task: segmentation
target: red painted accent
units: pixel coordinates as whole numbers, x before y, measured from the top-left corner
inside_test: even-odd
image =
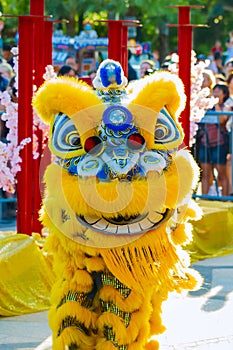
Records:
[[[44,14],[44,0],[30,0],[30,15],[42,16],[34,19],[34,29],[33,34],[34,50],[33,65],[35,77],[34,83],[37,88],[43,83],[43,75],[45,71],[45,64],[43,52],[44,52],[44,18],[42,17]],[[42,142],[43,134],[41,130],[37,128],[35,131],[35,135],[37,136],[38,147],[38,151],[39,155],[37,159],[33,159],[33,170],[32,168],[33,176],[33,190],[32,194],[33,198],[33,217],[32,232],[41,232],[42,227],[39,221],[39,212],[41,205],[40,180],[39,174],[40,170],[40,166],[42,151]]]
[[[31,102],[33,94],[33,85],[40,86],[43,82],[43,77],[46,65],[52,64],[52,22],[44,22],[44,0],[30,0],[30,16],[19,16],[19,60],[18,113],[19,117],[18,122],[18,136],[19,142],[27,137],[32,139],[33,117]],[[49,157],[46,155],[47,164],[43,164],[43,169],[40,169],[42,157],[42,133],[39,129],[35,132],[38,138],[38,148],[39,158],[34,161],[32,151],[32,143],[29,144],[19,153],[22,158],[21,169],[17,176],[17,232],[30,235],[34,232],[40,232],[41,230],[38,214],[41,204],[40,184],[44,169],[49,162]]]
[[[101,139],[97,136],[92,136],[88,138],[87,138],[84,145],[84,148],[87,153],[95,154],[99,153],[99,152],[102,147],[102,143]]]
[[[26,17],[19,17],[19,51],[18,74],[18,142],[19,142],[28,137],[32,139],[32,108],[31,103],[33,80],[33,35],[33,19]],[[32,209],[32,190],[33,186],[32,177],[32,142],[28,143],[20,153],[21,159],[22,159],[21,168],[17,175],[17,232],[31,235],[32,231],[32,220],[33,216]]]
[[[179,66],[179,76],[183,82],[187,99],[185,108],[181,115],[181,120],[184,131],[184,145],[189,148],[190,130],[190,103],[191,81],[191,61],[192,39],[192,28],[198,26],[190,24],[190,9],[195,8],[203,8],[203,6],[166,6],[172,8],[178,8],[178,25],[174,25],[178,27],[178,44]],[[174,26],[173,24],[168,26]]]
[[[191,75],[191,61],[192,39],[192,26],[182,26],[186,24],[190,24],[190,8],[185,6],[183,7],[179,7],[179,13],[178,42],[179,66],[179,76],[184,84],[185,92],[187,97],[186,106],[184,110],[181,115],[182,125],[185,133],[184,140],[185,146],[189,147],[190,123],[190,109]]]
[[[44,21],[44,33],[43,40],[44,58],[45,66],[48,65],[52,65],[52,43],[53,25],[53,21],[52,21],[46,20],[48,21]]]
[[[80,77],[79,80],[86,82],[88,85],[92,86],[92,81],[90,77]]]
[[[118,61],[121,65],[123,69],[124,73],[124,74],[127,78],[128,74],[128,26],[136,26],[138,25],[138,21],[128,20],[104,20],[100,22],[107,22],[108,24],[108,58],[111,59]]]
[[[143,136],[138,133],[133,133],[135,134],[130,135],[127,140],[128,147],[132,149],[137,150],[141,149],[142,147],[145,143],[145,138],[144,140]]]

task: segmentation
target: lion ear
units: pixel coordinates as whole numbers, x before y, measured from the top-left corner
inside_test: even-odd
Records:
[[[131,101],[132,103],[146,107],[158,112],[164,107],[167,109],[172,116],[174,120],[178,119],[179,115],[185,106],[186,98],[184,91],[184,86],[180,78],[176,75],[169,72],[160,71],[150,75],[133,83],[131,89],[132,97]]]
[[[40,117],[45,123],[50,123],[56,114],[62,112],[70,117],[80,111],[93,106],[101,104],[100,99],[96,95],[91,87],[89,87],[86,83],[79,81],[75,79],[64,77],[61,77],[47,80],[38,90],[33,98],[32,103],[33,106]]]
[[[172,118],[178,129],[180,134],[179,140],[175,143],[171,144],[172,147],[181,143],[183,138],[183,131],[178,119],[185,106],[186,98],[184,91],[184,86],[180,78],[173,73],[160,71],[162,72],[156,72],[151,75],[137,81],[129,85],[129,92],[131,95],[130,103],[128,107],[132,112],[135,117],[136,125],[144,131],[142,133],[146,140],[149,147],[153,148],[154,144],[154,136],[151,130],[155,130],[155,128],[159,114],[164,111],[167,111],[168,115]]]

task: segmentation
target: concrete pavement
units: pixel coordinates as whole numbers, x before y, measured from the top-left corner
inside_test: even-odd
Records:
[[[232,321],[233,301],[233,254],[228,256],[203,260],[193,265],[204,277],[204,283],[201,289],[195,292],[188,293],[187,295],[175,295],[174,293],[164,305],[164,314],[167,330],[164,334],[160,336],[161,350],[189,350],[193,349],[204,350],[233,350],[233,325]]]
[[[0,318],[0,350],[30,350],[35,349],[40,344],[51,334],[50,330],[48,326],[47,317],[47,312],[39,312],[41,313],[27,314],[28,315],[10,317]]]

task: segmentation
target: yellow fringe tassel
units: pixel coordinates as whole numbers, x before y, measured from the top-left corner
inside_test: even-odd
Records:
[[[101,250],[101,254],[108,268],[119,280],[130,288],[144,294],[144,292],[148,293],[148,289],[150,285],[157,285],[159,289],[164,288],[169,290],[173,290],[176,288],[173,279],[174,275],[179,276],[186,279],[184,272],[185,268],[180,261],[180,256],[178,255],[177,248],[170,243],[165,226],[153,231],[151,231],[130,244],[112,249]],[[175,283],[179,283],[177,279]]]

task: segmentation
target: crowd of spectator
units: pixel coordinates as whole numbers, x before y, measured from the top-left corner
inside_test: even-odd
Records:
[[[203,195],[219,195],[227,196],[232,195],[232,151],[231,134],[233,116],[228,112],[233,112],[233,31],[229,33],[229,37],[226,42],[226,51],[223,47],[220,40],[216,40],[207,57],[202,57],[206,67],[203,73],[203,88],[208,87],[211,95],[218,98],[218,102],[213,106],[212,111],[221,113],[210,116],[212,119],[205,123],[205,118],[201,122],[197,133],[195,149],[196,151],[195,155],[199,163],[202,170],[201,175],[201,187]],[[227,114],[222,113],[227,111]]]

